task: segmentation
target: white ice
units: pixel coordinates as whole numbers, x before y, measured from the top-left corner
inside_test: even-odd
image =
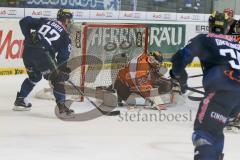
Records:
[[[29,98],[33,105],[32,110],[28,112],[18,112],[12,111],[13,103],[17,92],[26,75],[21,75],[17,76],[0,76],[0,154],[0,160],[191,160],[193,156],[193,147],[191,141],[191,136],[195,114],[199,103],[186,100],[186,104],[169,107],[167,111],[161,112],[168,115],[185,114],[189,116],[188,121],[180,122],[176,121],[172,122],[168,121],[137,121],[123,120],[119,116],[111,117],[103,116],[93,120],[82,122],[67,122],[59,120],[54,113],[54,101],[34,99],[33,96]],[[227,132],[225,139],[225,160],[239,160],[240,133]],[[73,108],[80,112],[81,108],[90,108],[91,104],[85,102],[83,103],[76,103]],[[201,86],[201,80],[197,78],[189,81],[190,86]],[[36,88],[34,92],[47,85],[46,81],[42,81]],[[137,114],[138,110],[130,111],[126,109],[121,109],[122,113]],[[158,111],[140,111],[141,114],[149,115],[158,113]],[[201,70],[191,69],[189,75],[199,74]]]

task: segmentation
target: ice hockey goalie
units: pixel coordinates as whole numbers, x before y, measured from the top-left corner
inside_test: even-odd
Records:
[[[124,101],[129,105],[138,105],[137,99],[143,98],[144,102],[140,102],[140,99],[138,103],[145,103],[145,105],[151,108],[164,109],[166,108],[166,104],[173,103],[174,96],[175,92],[172,92],[172,84],[170,79],[164,78],[164,74],[167,72],[167,68],[163,66],[163,56],[159,51],[155,51],[148,54],[142,54],[130,60],[129,62],[123,69],[119,70],[115,83],[114,82],[113,87],[117,92],[118,100],[120,105]]]

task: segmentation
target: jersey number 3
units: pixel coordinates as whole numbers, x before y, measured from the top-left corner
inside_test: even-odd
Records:
[[[46,40],[47,40],[50,45],[53,44],[50,42],[58,40],[60,38],[60,34],[54,29],[53,30],[50,26],[46,25],[42,25],[38,32],[39,33],[43,35]]]
[[[220,49],[220,55],[225,56],[227,56],[228,53],[232,59],[233,58],[235,60],[230,60],[229,62],[232,68],[237,69],[239,70],[240,68],[240,54],[237,50],[236,52],[232,49]],[[236,62],[237,60],[237,64]]]

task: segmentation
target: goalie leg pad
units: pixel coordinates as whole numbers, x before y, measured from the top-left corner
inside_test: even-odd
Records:
[[[118,105],[118,97],[116,92],[115,92],[104,90],[103,93],[103,105],[113,107],[117,107]]]
[[[167,93],[171,92],[172,88],[172,84],[170,80],[165,78],[159,78],[156,83],[155,85],[159,86],[158,87],[158,91],[161,95],[163,93]]]
[[[133,106],[138,105],[146,105],[145,99],[136,93],[132,93],[127,99],[126,102],[127,104],[132,106],[133,104]]]

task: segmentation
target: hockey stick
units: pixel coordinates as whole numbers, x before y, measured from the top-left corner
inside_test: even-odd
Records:
[[[192,96],[188,96],[188,100],[189,99],[193,101],[200,101],[204,99],[204,97],[198,97]]]
[[[196,75],[188,76],[188,78],[194,78],[203,76],[203,74],[198,74],[200,75]]]
[[[67,80],[77,91],[77,92],[88,100],[96,109],[104,115],[111,116],[115,116],[120,115],[120,111],[117,110],[117,111],[108,112],[103,110],[97,105],[88,97],[77,87],[75,85],[71,80]]]
[[[196,88],[201,88],[199,87],[187,87],[186,89],[190,91],[204,95],[205,95],[205,92],[197,90]],[[200,101],[204,99],[204,97],[198,97],[192,96],[188,96],[189,99],[193,101]]]
[[[200,91],[194,88],[190,87],[186,87],[187,90],[198,93],[204,95],[205,95],[205,92],[204,91]]]

